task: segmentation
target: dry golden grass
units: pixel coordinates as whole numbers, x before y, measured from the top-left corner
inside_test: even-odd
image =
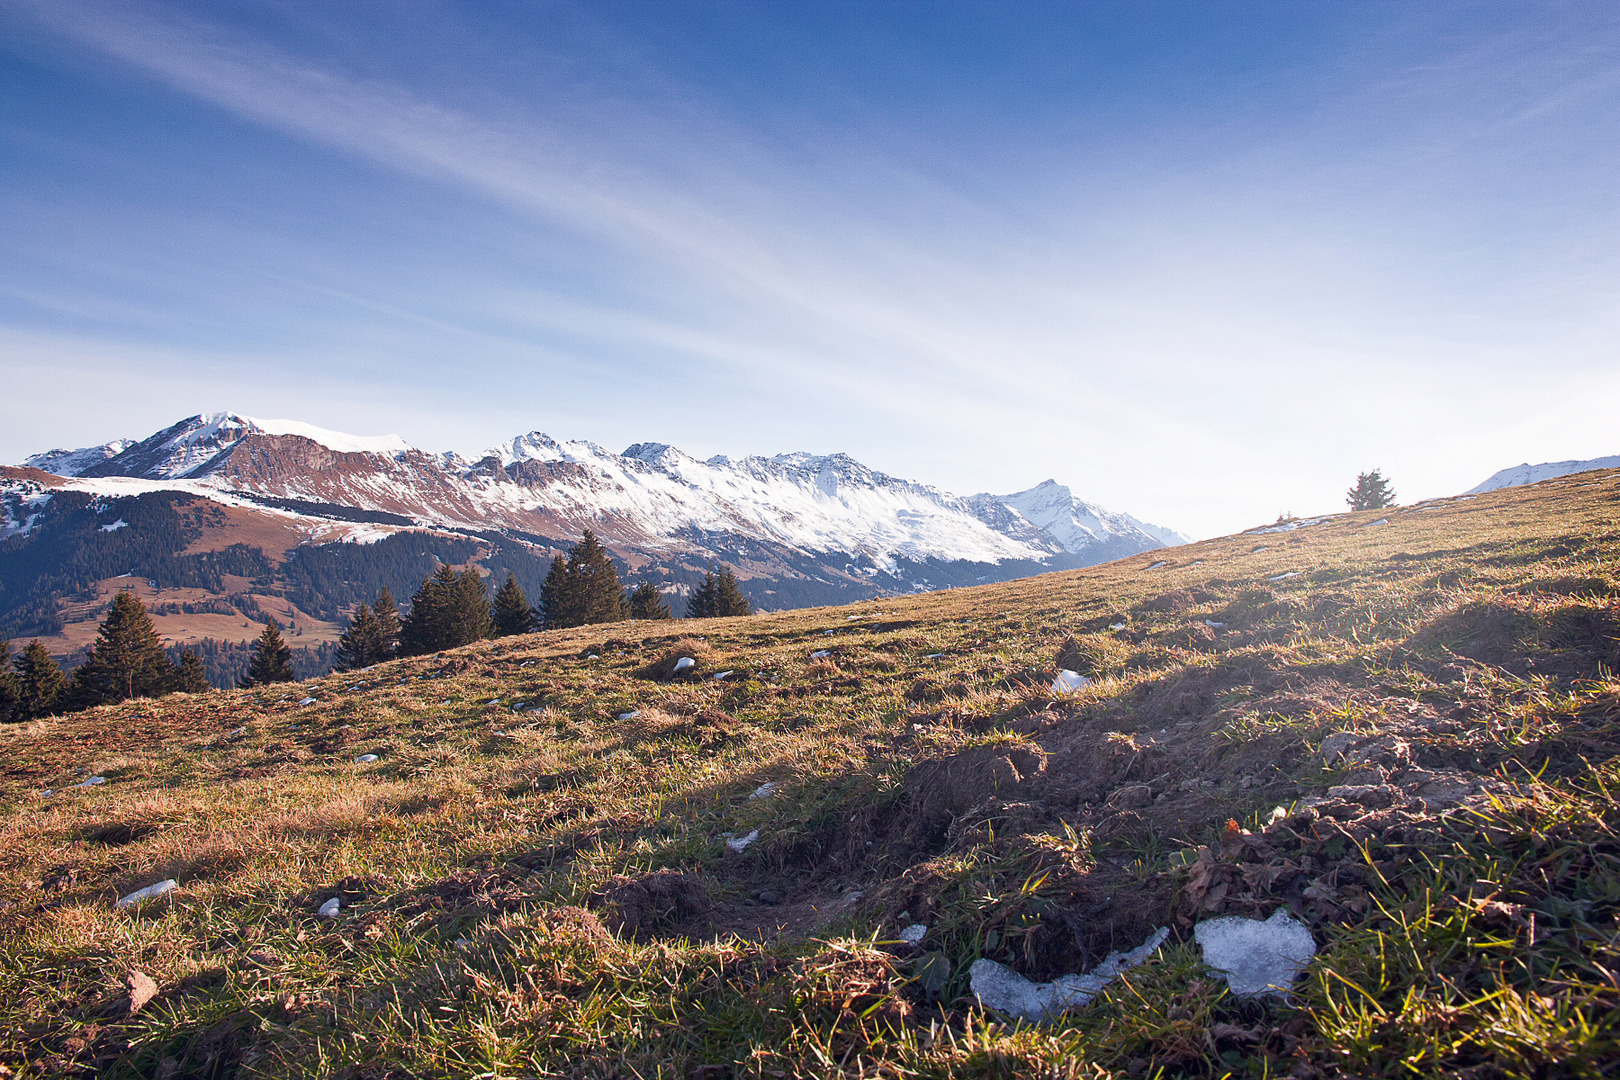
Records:
[[[1619,745],[1615,654],[1620,474],[1608,473],[1195,545],[1001,585],[693,625],[632,623],[529,635],[290,686],[139,701],[0,731],[0,1066],[13,1074],[454,1076],[849,1075],[1609,1075],[1615,1060],[1614,916],[1620,895],[1609,790]],[[1209,913],[1257,914],[1291,904],[1327,947],[1292,1003],[1235,1002],[1198,963],[1187,929]],[[1088,1009],[1050,1027],[1011,1026],[975,1006],[964,975],[973,958],[991,956],[1038,978],[1081,967],[1162,923],[1177,933],[1159,958]],[[587,910],[615,874],[634,880],[659,869],[689,874],[708,906],[648,903],[642,940],[611,941]],[[914,919],[951,972],[937,994],[915,980],[920,951],[883,942]],[[1261,828],[1273,807],[1322,807],[1293,841]],[[117,1012],[132,971],[150,974],[161,993],[132,1017]],[[1505,923],[1467,914],[1477,880],[1496,883]],[[164,877],[180,889],[129,911],[112,901]],[[1049,687],[1059,665],[1093,676],[1092,686],[1054,700]],[[1323,753],[1333,735],[1356,736],[1346,757]],[[759,832],[739,854],[724,843]],[[338,919],[315,913],[336,895]]]

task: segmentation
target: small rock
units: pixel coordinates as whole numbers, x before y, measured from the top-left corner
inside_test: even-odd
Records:
[[[1321,751],[1324,763],[1330,764],[1342,757],[1354,746],[1361,736],[1350,732],[1337,732],[1327,737],[1322,744]]]
[[[1122,809],[1135,809],[1149,805],[1153,800],[1153,792],[1150,786],[1143,784],[1125,786],[1117,789],[1108,801],[1110,805]]]
[[[782,903],[782,896],[773,890],[762,890],[756,894],[756,899],[762,904],[773,906],[778,905]]]
[[[918,923],[906,926],[899,933],[899,939],[910,944],[919,944],[925,936],[927,931],[926,925]]]
[[[1240,997],[1284,995],[1317,950],[1309,929],[1280,908],[1265,922],[1236,916],[1207,920],[1194,927],[1194,937],[1203,952],[1205,963],[1224,975],[1233,994]]]
[[[178,888],[178,882],[173,879],[165,879],[128,895],[118,900],[115,906],[119,908],[125,908],[133,906],[146,900],[158,897]]]
[[[339,897],[333,897],[322,904],[318,911],[319,917],[326,919],[334,919],[338,916],[341,903]]]
[[[125,978],[124,983],[128,996],[124,1008],[124,1016],[128,1017],[136,1014],[158,994],[158,985],[148,974],[132,970]]]

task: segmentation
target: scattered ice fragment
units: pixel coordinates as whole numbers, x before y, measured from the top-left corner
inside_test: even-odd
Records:
[[[726,846],[731,852],[740,853],[759,838],[759,830],[755,829],[745,836],[726,840]]]
[[[318,913],[319,917],[326,919],[336,919],[341,905],[339,897],[332,897],[320,906]]]
[[[1270,549],[1264,545],[1254,547],[1249,554],[1253,554],[1268,550]]]
[[[823,631],[824,636],[831,636],[836,632],[830,629]]]
[[[1067,1010],[1084,1007],[1120,972],[1141,964],[1159,948],[1169,935],[1169,928],[1159,928],[1139,947],[1128,952],[1112,952],[1087,975],[1064,975],[1049,983],[1034,983],[1015,972],[991,960],[979,959],[970,968],[971,989],[983,1005],[1008,1015],[1034,1021],[1053,1019]]]
[[[598,655],[594,653],[588,653],[586,657],[587,660],[593,660],[600,659]]]
[[[946,654],[938,651],[937,653],[927,654],[923,657],[926,659],[933,659],[944,658]]]
[[[679,673],[689,669],[695,666],[695,660],[690,657],[681,657],[676,662],[673,669],[674,673]]]
[[[767,798],[774,794],[779,787],[779,782],[775,781],[769,781],[759,787],[750,795],[750,799],[758,799]]]
[[[317,700],[312,697],[305,697],[298,702],[298,706],[306,706],[316,704]]]
[[[527,667],[533,665],[536,661],[531,659],[524,661],[518,665],[521,668]]]
[[[79,784],[71,785],[75,788],[86,788],[100,785],[106,782],[105,778],[99,775],[94,775]]]
[[[1367,523],[1362,526],[1363,528],[1381,525],[1386,525],[1390,522],[1388,518],[1383,518]]]
[[[369,753],[358,756],[355,760],[357,764],[365,764],[375,762],[379,760],[379,755],[372,753]]]
[[[1270,813],[1267,819],[1268,823],[1275,823],[1287,817],[1288,812],[1286,808],[1282,806],[1276,806]]]
[[[617,720],[624,721],[636,718],[640,715],[640,710],[632,710],[618,714]]]
[[[1064,694],[1073,692],[1091,684],[1090,679],[1076,672],[1066,669],[1061,669],[1052,685],[1052,694]]]
[[[233,738],[246,733],[247,728],[244,724],[224,734],[224,738]]]
[[[899,939],[910,944],[917,944],[922,941],[927,931],[927,927],[923,924],[910,924],[899,932]]]
[[[1278,575],[1269,577],[1268,581],[1276,582],[1290,578],[1300,576],[1301,572],[1295,571],[1288,571]]]
[[[491,705],[498,704],[500,699],[496,698],[494,699],[489,699],[482,704]]]
[[[1203,951],[1205,964],[1224,974],[1233,995],[1241,997],[1272,995],[1284,996],[1296,977],[1315,954],[1316,946],[1308,928],[1296,920],[1284,908],[1280,908],[1265,922],[1236,916],[1207,920],[1194,927],[1194,938]]]
[[[812,660],[822,659],[830,656],[830,650],[818,650],[811,653],[809,658]]]
[[[143,901],[157,897],[178,888],[178,882],[173,879],[166,879],[141,889],[120,899],[116,903],[117,908],[127,908]]]
[[[723,680],[732,674],[733,674],[733,670],[728,670],[717,673],[711,677],[715,680]]]
[[[1127,624],[1123,622],[1119,622],[1108,625],[1111,631],[1118,631],[1126,629]]]
[[[1145,569],[1156,569],[1164,567],[1169,564],[1165,561],[1160,560],[1150,565]]]
[[[1205,619],[1203,624],[1212,629],[1222,629],[1226,627],[1226,622]]]
[[[54,789],[44,789],[41,793],[41,797],[49,797],[54,795]]]

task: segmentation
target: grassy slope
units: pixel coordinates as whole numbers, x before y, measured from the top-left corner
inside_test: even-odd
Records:
[[[1614,679],[1620,472],[1575,477],[1410,511],[1345,516],[1290,532],[1216,540],[1081,571],[919,597],[700,624],[704,642],[677,642],[671,624],[626,624],[510,639],[291,687],[140,702],[0,732],[0,1074],[476,1076],[512,1075],[1597,1076],[1618,1072],[1616,765],[1620,686]],[[1308,922],[1323,948],[1290,1002],[1237,1002],[1199,965],[1190,927],[1210,914],[1266,915],[1285,904]],[[1011,1026],[976,1008],[966,967],[986,955],[1043,980],[1136,944],[1157,924],[1175,931],[1161,954],[1059,1026]],[[1059,654],[1095,685],[1059,703],[1046,695]],[[129,912],[112,909],[117,896],[170,876],[181,889]],[[149,974],[159,993],[130,1017],[126,977]],[[677,653],[726,680],[659,677]],[[913,920],[931,927],[919,949],[892,941]],[[759,840],[737,855],[721,839],[757,829]],[[345,899],[335,922],[314,913],[332,895]],[[93,772],[106,784],[62,792]]]

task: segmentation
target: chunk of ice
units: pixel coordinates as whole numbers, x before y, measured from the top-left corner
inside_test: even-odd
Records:
[[[811,653],[809,658],[812,660],[827,658],[830,654],[830,650],[818,650]]]
[[[1234,996],[1249,997],[1270,995],[1285,996],[1292,983],[1316,952],[1315,942],[1308,928],[1296,920],[1284,908],[1280,908],[1265,922],[1236,916],[1207,920],[1194,927],[1194,938],[1203,951],[1205,963],[1225,975]]]
[[[944,658],[947,654],[940,652],[929,654],[924,655],[924,659],[933,659]]]
[[[734,672],[728,669],[728,670],[717,673],[711,677],[715,680],[724,680]]]
[[[899,932],[899,939],[910,944],[917,944],[921,942],[926,934],[928,928],[923,924],[910,924]]]
[[[780,785],[778,781],[771,781],[763,784],[759,787],[750,795],[750,799],[761,799],[770,797],[777,791]]]
[[[1226,622],[1205,619],[1203,624],[1212,629],[1222,629],[1226,627]]]
[[[1090,679],[1076,672],[1066,669],[1061,669],[1052,685],[1052,693],[1060,695],[1074,692],[1092,684]]]
[[[1169,935],[1169,928],[1159,928],[1139,947],[1128,952],[1112,952],[1087,975],[1064,975],[1049,983],[1034,983],[1015,972],[991,960],[979,959],[970,968],[971,989],[983,1005],[1008,1015],[1034,1021],[1049,1020],[1068,1010],[1084,1007],[1119,973],[1142,963],[1154,953]]]
[[[1296,571],[1288,571],[1277,575],[1269,577],[1268,581],[1276,582],[1295,577],[1300,576],[1302,572]]]
[[[165,879],[141,889],[118,900],[115,906],[119,908],[126,908],[150,899],[158,897],[178,888],[178,882],[173,879]]]
[[[357,764],[365,764],[375,762],[379,760],[379,755],[372,753],[369,753],[358,756],[355,760]]]
[[[1123,622],[1119,622],[1108,625],[1111,631],[1120,631],[1126,629],[1127,624]]]
[[[617,720],[624,721],[636,718],[640,715],[640,710],[633,710],[618,714]]]
[[[74,788],[86,788],[100,785],[106,782],[105,777],[98,775],[94,775],[79,784],[71,785]]]
[[[679,673],[687,670],[695,666],[695,660],[690,657],[680,657],[676,662],[673,669],[674,673]]]
[[[305,706],[312,705],[317,703],[317,699],[310,697],[305,697],[298,702],[298,706]]]
[[[341,905],[339,897],[332,897],[322,904],[318,911],[319,917],[326,919],[336,919]]]
[[[736,838],[730,838],[725,841],[727,849],[735,853],[740,853],[753,843],[759,839],[759,830],[755,829],[745,836]]]

